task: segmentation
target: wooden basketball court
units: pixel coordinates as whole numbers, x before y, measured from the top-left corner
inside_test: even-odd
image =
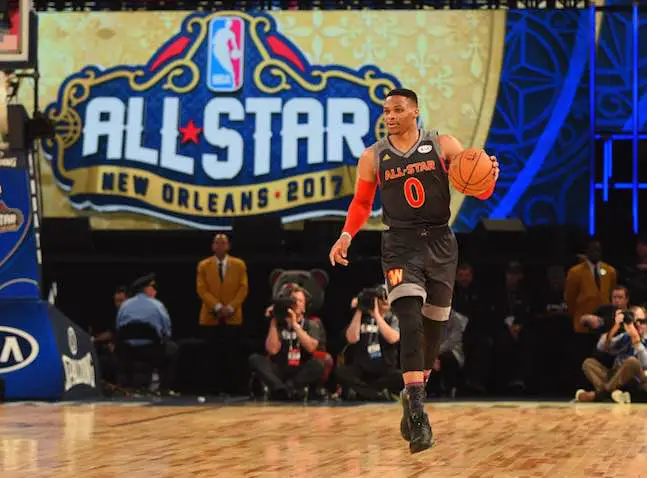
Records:
[[[9,404],[0,407],[0,476],[5,477],[226,477],[428,477],[647,477],[647,405],[492,403],[432,404],[432,418],[437,442],[433,449],[411,456],[398,431],[400,404],[344,406],[291,406],[252,404],[229,405],[155,406],[132,403],[60,404]]]

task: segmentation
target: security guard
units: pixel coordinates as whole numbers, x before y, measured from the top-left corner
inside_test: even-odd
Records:
[[[174,379],[178,352],[178,345],[171,341],[172,329],[170,317],[166,308],[157,298],[157,287],[154,274],[149,274],[136,280],[131,287],[132,296],[122,304],[118,312],[116,322],[117,336],[122,336],[123,341],[132,347],[145,347],[158,343],[164,349],[164,359],[160,371],[160,385],[162,391],[170,391],[170,385]],[[131,329],[134,323],[147,324],[156,332],[157,337],[152,336],[134,335],[126,331],[127,327]]]

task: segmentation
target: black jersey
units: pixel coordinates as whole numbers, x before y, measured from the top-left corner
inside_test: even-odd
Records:
[[[439,147],[437,130],[419,130],[419,139],[408,152],[398,151],[386,137],[372,145],[376,159],[383,211],[383,221],[387,226],[395,228],[412,228],[447,224],[450,218],[450,194],[447,167]]]

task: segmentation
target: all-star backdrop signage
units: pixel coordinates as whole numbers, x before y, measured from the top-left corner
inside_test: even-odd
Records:
[[[0,152],[0,300],[7,298],[38,298],[40,294],[39,282],[40,278],[39,266],[37,262],[37,251],[34,224],[33,206],[30,194],[30,182],[27,166],[27,153],[23,151]]]
[[[149,61],[142,65],[126,64],[105,69],[98,65],[89,65],[65,79],[59,88],[57,101],[47,106],[47,112],[57,123],[57,137],[44,145],[58,185],[65,190],[73,207],[98,211],[132,211],[195,227],[208,228],[228,227],[232,218],[280,212],[286,221],[344,212],[354,187],[354,167],[363,149],[383,133],[382,105],[387,91],[400,85],[396,78],[369,64],[355,70],[341,65],[318,65],[310,63],[290,39],[278,32],[272,16],[227,12],[210,14],[191,14],[186,17],[179,32],[170,33],[168,41],[151,54]],[[381,207],[378,200],[374,205],[376,212]]]

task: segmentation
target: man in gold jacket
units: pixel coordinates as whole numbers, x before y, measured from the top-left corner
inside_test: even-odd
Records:
[[[611,266],[601,261],[601,245],[599,241],[592,240],[587,247],[586,256],[580,263],[572,267],[568,272],[566,280],[564,297],[573,323],[574,335],[570,353],[569,366],[573,374],[571,381],[574,389],[586,388],[587,380],[582,371],[582,362],[594,353],[597,340],[599,333],[594,333],[581,323],[580,319],[583,315],[592,313],[602,305],[610,303],[611,291],[615,288],[617,281],[616,270]]]
[[[203,370],[209,371],[209,376],[205,378],[210,392],[240,393],[245,391],[247,376],[247,353],[244,340],[242,307],[248,293],[248,283],[247,268],[244,260],[229,255],[230,243],[226,234],[219,233],[214,236],[212,247],[214,255],[201,261],[198,265],[196,282],[197,292],[202,301],[199,322],[202,336],[206,342],[203,358]]]
[[[601,244],[597,241],[591,241],[587,249],[586,258],[580,263],[572,267],[568,272],[565,285],[565,298],[573,323],[575,333],[586,333],[590,331],[580,323],[580,317],[585,314],[591,314],[600,306],[610,303],[611,292],[617,284],[617,274],[615,268],[601,261]]]
[[[214,255],[200,262],[197,271],[197,292],[202,300],[202,306],[200,316],[200,326],[215,326],[221,323],[232,326],[241,326],[243,321],[242,306],[248,294],[248,286],[247,267],[243,260],[229,255],[230,244],[227,235],[220,233],[215,235],[212,245]]]

